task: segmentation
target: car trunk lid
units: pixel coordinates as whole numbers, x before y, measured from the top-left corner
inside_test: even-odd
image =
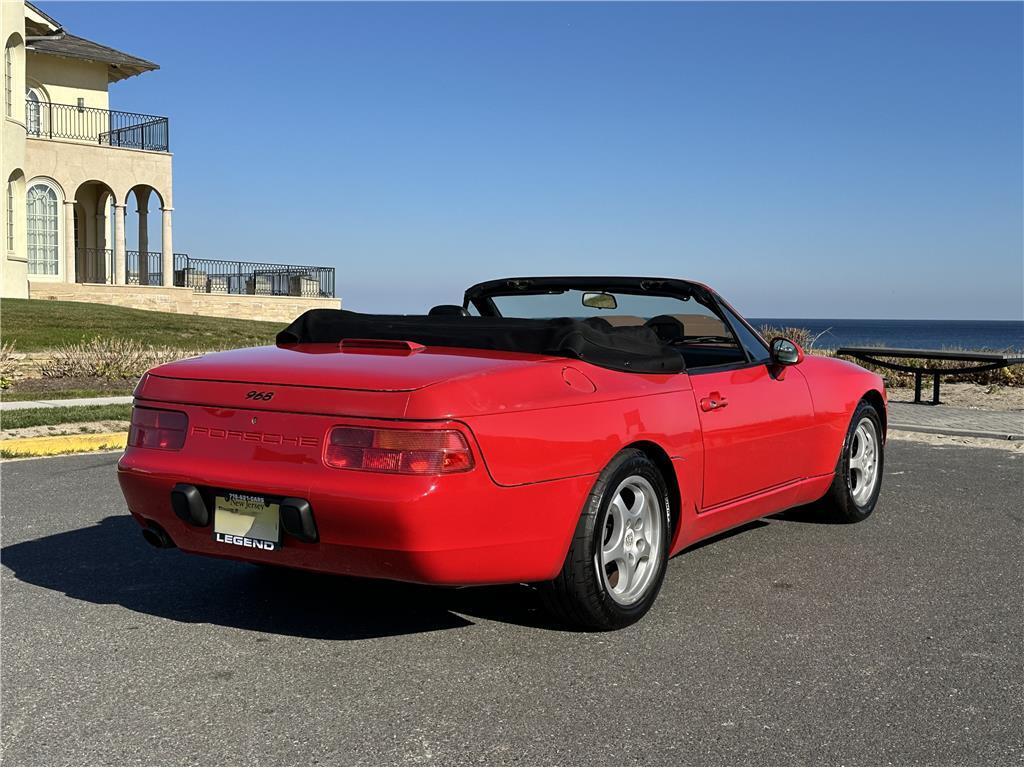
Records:
[[[135,394],[145,400],[266,410],[392,418],[404,417],[410,396],[417,391],[444,382],[456,380],[467,382],[479,377],[526,368],[548,358],[531,354],[421,346],[405,342],[384,344],[349,340],[341,344],[312,344],[244,349],[210,354],[158,366],[147,375]]]

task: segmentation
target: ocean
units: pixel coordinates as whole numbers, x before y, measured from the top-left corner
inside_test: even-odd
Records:
[[[834,348],[846,345],[933,349],[956,348],[978,351],[987,350],[1003,351],[1010,350],[1024,352],[1024,321],[980,321],[801,319],[748,318],[755,327],[766,325],[777,327],[799,327],[808,329],[812,336],[821,335],[815,344],[815,348]]]

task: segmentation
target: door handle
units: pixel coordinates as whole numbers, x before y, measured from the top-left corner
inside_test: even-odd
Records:
[[[706,412],[727,407],[728,403],[728,400],[718,392],[711,392],[708,397],[701,398],[700,403],[701,410]]]

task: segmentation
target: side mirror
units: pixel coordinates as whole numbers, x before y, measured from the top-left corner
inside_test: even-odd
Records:
[[[590,308],[603,309],[617,309],[617,300],[613,294],[601,292],[589,292],[583,294],[582,301],[583,306]]]
[[[770,345],[771,359],[776,365],[783,366],[796,365],[803,361],[804,357],[804,353],[801,347],[796,343],[791,340],[779,337],[772,340]]]

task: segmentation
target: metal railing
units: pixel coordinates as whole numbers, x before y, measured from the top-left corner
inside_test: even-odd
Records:
[[[30,99],[26,101],[26,127],[29,136],[87,141],[110,146],[165,152],[169,151],[169,119],[165,117],[89,107],[37,101]]]
[[[125,278],[126,284],[135,285],[162,285],[162,252],[142,252],[135,250],[127,250],[126,255],[126,273]]]
[[[197,292],[229,294],[311,297],[335,297],[335,268],[324,267],[193,258],[185,254],[174,254],[174,286],[191,287]]]
[[[88,248],[78,247],[76,253],[78,263],[76,273],[77,283],[113,283],[113,251],[109,249]]]

